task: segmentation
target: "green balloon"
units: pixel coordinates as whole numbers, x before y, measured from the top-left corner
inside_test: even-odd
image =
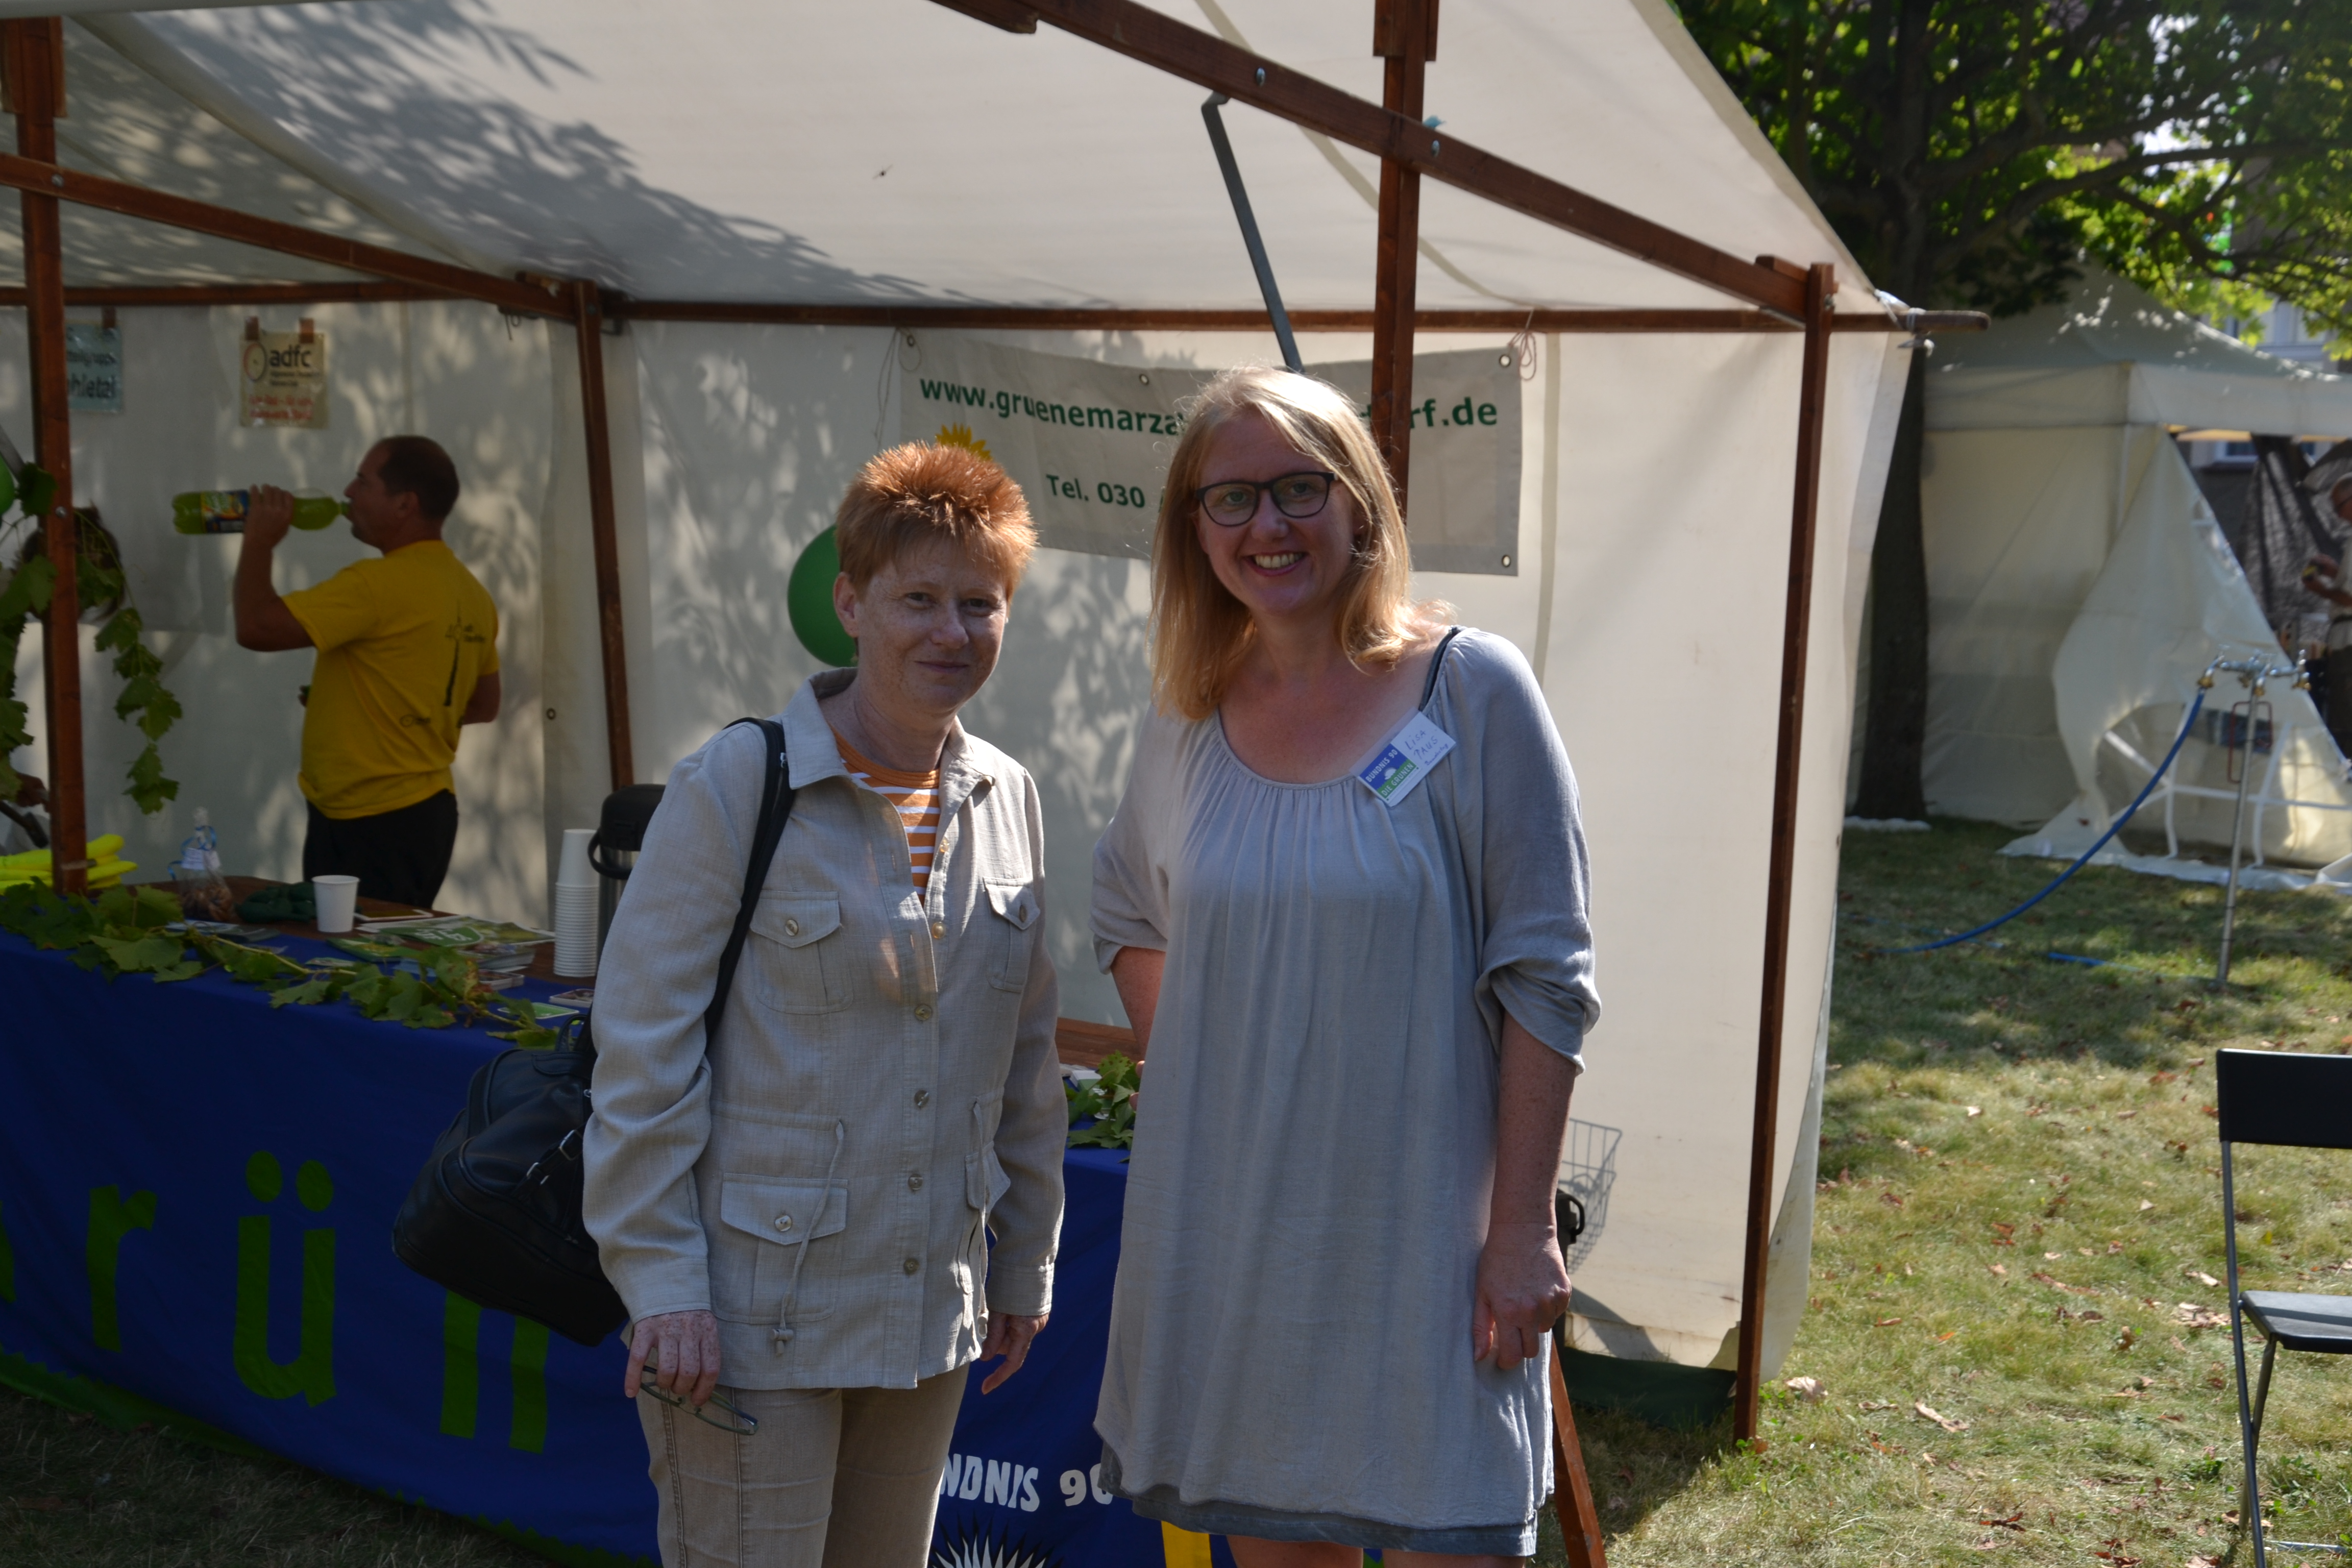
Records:
[[[805,649],[826,665],[840,668],[855,665],[857,655],[856,644],[842,626],[833,605],[833,588],[841,569],[834,528],[828,527],[806,546],[793,566],[788,582],[787,605],[792,628]]]

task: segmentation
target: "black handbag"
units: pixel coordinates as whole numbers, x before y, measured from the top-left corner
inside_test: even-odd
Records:
[[[601,1269],[596,1244],[584,1228],[582,1144],[592,1107],[591,1085],[595,1055],[588,1020],[563,1049],[507,1050],[478,1069],[469,1085],[466,1105],[436,1142],[395,1218],[392,1237],[395,1254],[415,1272],[478,1305],[531,1319],[583,1344],[596,1345],[627,1321],[627,1310]],[[740,908],[719,965],[713,998],[705,1016],[706,1044],[714,1040],[761,890],[793,802],[782,728],[772,721],[746,719],[763,731],[767,759],[761,802]]]

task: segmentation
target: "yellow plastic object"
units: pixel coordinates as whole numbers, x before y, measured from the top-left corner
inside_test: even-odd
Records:
[[[86,879],[90,889],[114,886],[129,872],[137,868],[137,863],[120,858],[124,841],[121,836],[109,834],[89,842],[85,855],[90,862]],[[53,882],[52,851],[44,848],[0,858],[0,888],[25,881]]]

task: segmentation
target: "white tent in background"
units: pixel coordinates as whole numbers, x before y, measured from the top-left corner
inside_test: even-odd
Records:
[[[2129,283],[2102,275],[2079,285],[2069,300],[1943,343],[1928,369],[1924,504],[1930,605],[1930,697],[1924,773],[1931,810],[2040,827],[2018,842],[2023,852],[2079,853],[2137,793],[2178,731],[2197,675],[2215,658],[2279,657],[2279,645],[2172,437],[2185,429],[2335,437],[2352,433],[2352,381],[2272,358],[2158,302]],[[2259,830],[2248,841],[2263,858],[2315,866],[2352,851],[2352,799],[2340,757],[2307,695],[2274,683],[2268,694],[2276,743],[2255,758]],[[2228,843],[2232,787],[2219,719],[2203,722],[2183,750],[2172,783],[2126,833],[2137,846]],[[2208,700],[2217,714],[2245,694],[2227,677]]]
[[[784,579],[865,457],[923,426],[899,397],[910,364],[977,341],[1135,368],[1206,368],[1274,355],[1267,334],[1166,319],[929,322],[926,308],[1223,310],[1244,330],[1259,299],[1198,114],[1202,89],[1049,26],[1018,37],[921,0],[831,5],[679,0],[653,14],[622,0],[372,1],[91,16],[68,27],[67,166],[494,272],[585,277],[632,297],[604,340],[635,775],[653,780],[736,714],[772,711],[817,665],[786,625]],[[1727,1368],[1738,1312],[1768,876],[1782,604],[1794,470],[1801,338],[1772,330],[1574,331],[1541,315],[1525,382],[1515,550],[1485,573],[1423,573],[1419,584],[1529,656],[1578,766],[1593,846],[1607,1012],[1578,1097],[1580,1179],[1600,1226],[1580,1260],[1577,1342],[1622,1357]],[[448,441],[469,486],[451,536],[504,606],[508,716],[467,742],[457,780],[466,822],[444,903],[504,916],[540,916],[561,828],[593,824],[610,781],[573,327],[501,316],[488,304],[355,294],[324,304],[247,285],[352,283],[348,272],[69,205],[65,263],[68,286],[219,283],[217,304],[121,308],[130,365],[124,413],[75,416],[78,487],[119,534],[188,716],[164,746],[183,811],[148,821],[107,791],[130,758],[103,664],[87,659],[93,831],[121,831],[152,868],[207,805],[235,868],[295,874],[302,810],[292,782],[299,661],[244,653],[226,634],[233,542],[173,535],[164,501],[173,490],[258,479],[335,488],[374,437],[414,426]],[[1846,316],[1884,324],[1868,283],[1660,0],[1457,0],[1427,81],[1433,125],[1730,253],[1835,261]],[[1778,1363],[1802,1309],[1855,629],[1904,360],[1885,331],[1840,331],[1829,364],[1773,1211],[1779,1217],[1765,1365]],[[1050,940],[1072,1017],[1121,1020],[1083,935],[1091,847],[1118,798],[1146,693],[1147,568],[1123,556],[1045,550],[1018,597],[1004,665],[971,718],[1038,774],[1048,804]],[[1503,353],[1526,311],[1722,310],[1716,290],[1431,180],[1422,202],[1420,307],[1509,312],[1509,324],[1432,342]],[[1376,160],[1239,106],[1226,115],[1293,311],[1364,311],[1374,279]],[[1306,0],[1160,0],[1155,9],[1378,103],[1382,67],[1367,50],[1370,6]],[[275,331],[308,315],[333,340],[335,424],[326,432],[241,429],[233,381],[240,328],[257,310]],[[24,352],[16,316],[0,323],[0,424],[25,430]],[[1363,360],[1369,334],[1307,317],[1310,362]],[[353,554],[339,533],[295,541],[288,573],[314,581]],[[1707,765],[1682,765],[1697,723]]]

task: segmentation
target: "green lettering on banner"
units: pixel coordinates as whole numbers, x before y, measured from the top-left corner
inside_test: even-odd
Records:
[[[122,1240],[134,1229],[152,1229],[157,1201],[155,1193],[142,1191],[123,1202],[118,1185],[109,1184],[90,1191],[85,1258],[91,1297],[93,1341],[100,1350],[121,1351],[118,1305],[119,1257]]]
[[[544,1451],[547,1426],[547,1401],[544,1372],[551,1334],[546,1326],[528,1318],[516,1318],[510,1357],[512,1404],[509,1447],[537,1453]]]
[[[467,1439],[475,1436],[478,1402],[478,1354],[482,1307],[453,1292],[446,1292],[445,1302],[444,1335],[445,1363],[440,1429],[443,1435]]]
[[[331,1228],[314,1228],[304,1232],[298,1349],[293,1361],[280,1364],[269,1352],[269,1293],[273,1244],[273,1223],[268,1215],[247,1215],[239,1219],[236,1298],[232,1349],[235,1370],[247,1388],[263,1398],[280,1399],[300,1394],[314,1406],[333,1396],[332,1352],[335,1282],[335,1231]],[[282,1167],[266,1150],[254,1154],[247,1168],[247,1186],[260,1202],[273,1202],[283,1189]],[[332,1183],[323,1166],[311,1160],[299,1168],[297,1193],[303,1205],[318,1212],[332,1202]]]
[[[12,1301],[16,1300],[15,1270],[13,1250],[4,1224],[0,1224],[0,1301]]]

